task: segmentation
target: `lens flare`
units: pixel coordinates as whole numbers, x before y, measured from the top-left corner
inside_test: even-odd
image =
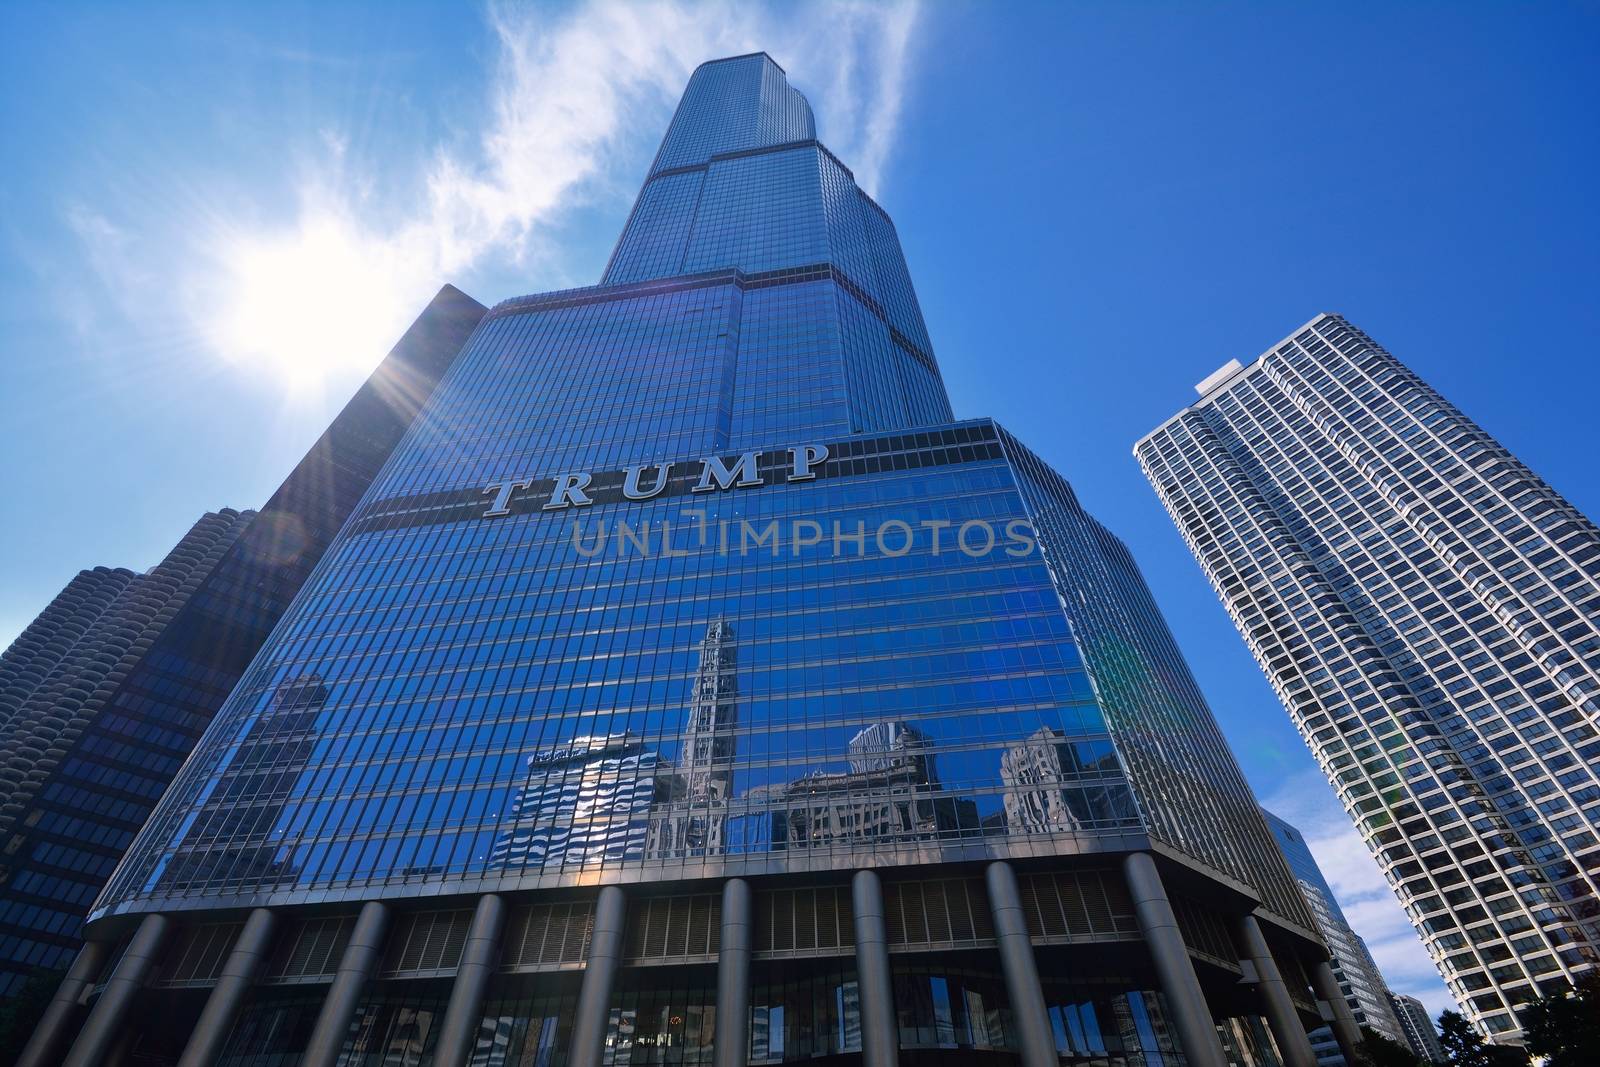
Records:
[[[286,233],[240,237],[225,243],[219,259],[211,340],[216,350],[230,360],[252,364],[282,380],[290,389],[313,389],[335,374],[373,366],[392,342],[405,311],[392,257],[385,254],[385,244],[367,239],[340,218],[326,215],[308,218]]]

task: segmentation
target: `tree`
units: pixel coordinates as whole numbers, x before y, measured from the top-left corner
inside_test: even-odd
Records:
[[[1526,1067],[1528,1060],[1527,1052],[1522,1048],[1488,1044],[1463,1016],[1456,1012],[1447,1010],[1439,1016],[1440,1042],[1452,1067]]]
[[[61,971],[41,971],[31,976],[11,998],[0,1001],[0,1063],[12,1063],[18,1057],[48,1005],[65,974]]]
[[[1523,1025],[1529,1053],[1546,1061],[1546,1067],[1588,1067],[1600,1063],[1600,974],[1591,974],[1581,979],[1572,992],[1542,998],[1525,1005],[1519,1013]]]
[[[1351,1067],[1426,1067],[1423,1061],[1408,1047],[1362,1025],[1360,1029],[1362,1044],[1358,1053],[1361,1063]]]

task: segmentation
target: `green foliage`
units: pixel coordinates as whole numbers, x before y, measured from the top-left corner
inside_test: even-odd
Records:
[[[1363,1026],[1361,1030],[1362,1044],[1359,1054],[1361,1061],[1360,1067],[1429,1067],[1426,1063],[1415,1054],[1409,1046],[1399,1043]]]
[[[0,1064],[12,1064],[22,1051],[65,974],[60,971],[43,971],[35,974],[25,982],[13,997],[0,1001]]]
[[[1444,1011],[1439,1018],[1440,1042],[1452,1067],[1526,1067],[1529,1061],[1525,1049],[1488,1043],[1462,1015],[1453,1011]]]
[[[1600,1063],[1600,975],[1592,974],[1580,980],[1575,990],[1564,995],[1546,997],[1526,1005],[1519,1013],[1522,1020],[1529,1054],[1545,1060],[1547,1067],[1590,1067]]]

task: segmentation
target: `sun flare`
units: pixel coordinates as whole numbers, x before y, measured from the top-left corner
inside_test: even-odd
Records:
[[[339,218],[308,218],[290,233],[238,237],[225,244],[218,268],[212,344],[226,359],[253,364],[295,390],[312,389],[341,372],[373,366],[395,338],[402,299],[392,260],[380,243],[367,240]]]

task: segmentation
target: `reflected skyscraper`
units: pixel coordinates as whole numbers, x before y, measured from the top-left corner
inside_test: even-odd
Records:
[[[405,1040],[424,1064],[820,1062],[882,1066],[945,1054],[1038,1066],[1081,1057],[1214,1067],[1265,1062],[1264,1015],[1292,1067],[1309,1067],[1318,1000],[1339,999],[1313,921],[1197,688],[1125,547],[1083,511],[1067,482],[989,419],[954,421],[893,224],[816,136],[810,107],[771,58],[761,53],[707,63],[694,72],[600,285],[510,300],[491,310],[236,691],[95,907],[89,950],[65,990],[99,992],[67,1063],[94,1064],[116,1040],[150,1058],[172,1034],[195,1063],[368,1062]],[[282,848],[294,884],[188,886],[168,873],[193,832],[194,813],[243,776],[250,720],[283,680],[316,675],[326,687],[316,746],[293,761]],[[1069,752],[1050,772],[1071,820],[1008,819],[1008,795],[1042,788],[1003,773],[1007,754],[1049,735]],[[140,995],[168,1006],[162,1035],[151,1035],[131,1007]],[[190,952],[201,929],[227,951]]]
[[[828,848],[836,844],[929,840],[962,832],[961,810],[967,812],[966,833],[974,833],[977,823],[974,801],[942,795],[928,738],[901,721],[869,725],[848,740],[844,769],[820,769],[758,794],[761,803],[772,811],[771,848],[776,849]]]
[[[1081,828],[1092,815],[1086,794],[1072,788],[1103,772],[1113,781],[1121,774],[1109,744],[1093,741],[1071,741],[1060,731],[1043,726],[1024,741],[1008,749],[1001,758],[1000,773],[1005,787],[1005,816],[1008,825],[1023,832],[1069,831]]]
[[[305,779],[293,770],[313,752],[319,740],[319,717],[330,692],[318,676],[284,678],[275,688],[268,703],[252,721],[242,744],[241,764],[252,768],[252,773],[236,777],[226,790],[216,792],[194,814],[194,823],[163,875],[170,883],[192,889],[230,885],[265,886],[294,880],[296,872],[288,860],[293,851],[285,846],[298,829],[285,812],[303,810]]]
[[[510,805],[502,831],[489,852],[490,870],[577,867],[643,859],[661,782],[670,776],[672,768],[635,736],[625,733],[601,736],[581,736],[560,747],[528,757],[526,781]]]
[[[710,623],[700,647],[687,723],[683,735],[676,772],[665,779],[657,790],[656,809],[651,825],[650,855],[660,857],[720,854],[726,847],[729,803],[732,798],[738,712],[737,649],[733,628],[721,620]]]

